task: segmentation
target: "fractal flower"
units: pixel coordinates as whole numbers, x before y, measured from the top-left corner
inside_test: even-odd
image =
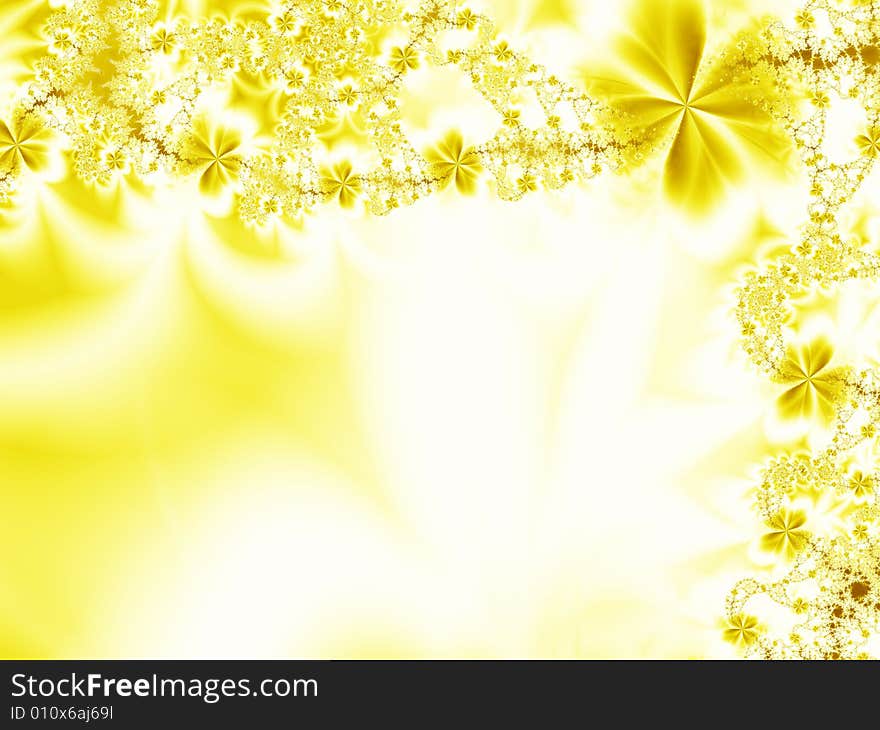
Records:
[[[185,158],[199,170],[199,190],[207,196],[216,196],[227,191],[231,183],[237,179],[241,163],[241,155],[242,135],[236,130],[221,126],[212,127],[205,123],[200,123],[195,126],[194,132],[185,147]]]
[[[525,194],[529,192],[535,192],[538,188],[537,181],[533,175],[529,174],[525,174],[517,179],[517,188],[520,193]]]
[[[521,116],[521,110],[514,108],[509,108],[504,111],[502,119],[504,125],[510,127],[515,127],[519,125]]]
[[[723,632],[723,636],[725,640],[735,645],[743,647],[753,644],[757,641],[760,631],[757,617],[743,613],[739,613],[729,618],[727,627]]]
[[[353,168],[350,162],[344,161],[329,167],[322,167],[321,172],[321,184],[324,191],[332,197],[336,197],[343,208],[349,208],[353,207],[361,190],[361,178],[353,172]]]
[[[162,53],[167,55],[172,53],[176,44],[176,38],[174,33],[164,26],[159,26],[154,32],[151,39],[151,47],[153,51]]]
[[[482,168],[478,154],[472,147],[465,147],[462,135],[456,131],[450,131],[437,145],[426,152],[425,156],[428,162],[431,173],[440,179],[442,188],[454,182],[456,189],[462,194],[473,194],[476,190],[476,184]]]
[[[871,127],[855,138],[855,142],[861,154],[866,157],[875,158],[880,150],[880,128],[875,127]]]
[[[616,65],[599,75],[589,75],[588,81],[594,92],[607,100],[626,125],[634,124],[644,130],[636,139],[653,140],[658,144],[670,140],[663,172],[663,187],[668,198],[681,207],[696,213],[706,213],[720,200],[728,184],[743,178],[749,166],[769,163],[776,168],[787,155],[789,145],[776,130],[767,114],[745,98],[749,85],[731,82],[732,69],[710,67],[703,58],[706,41],[706,26],[703,4],[695,0],[672,0],[662,3],[642,3],[631,19],[631,32],[616,43]]]
[[[112,150],[105,155],[105,162],[107,166],[111,171],[118,172],[126,170],[128,166],[128,162],[124,154],[119,150]]]
[[[467,8],[463,8],[457,15],[457,24],[469,31],[471,31],[476,27],[477,19],[477,15],[471,10]]]
[[[818,90],[812,96],[810,102],[815,106],[820,109],[824,109],[828,107],[830,103],[830,97],[824,91]]]
[[[241,134],[235,130],[220,126],[212,128],[201,122],[196,127],[194,133],[190,139],[185,151],[186,158],[200,171],[199,188],[202,193],[211,196],[218,196],[237,178],[241,163],[239,151],[242,144]]]
[[[358,93],[352,84],[349,83],[344,85],[340,88],[339,95],[340,101],[348,106],[355,106],[357,103]]]
[[[848,485],[851,492],[857,501],[866,501],[874,492],[874,481],[872,475],[863,473],[862,471],[855,471],[850,477],[848,481]]]
[[[285,90],[289,93],[294,93],[299,91],[303,88],[306,76],[303,70],[295,66],[293,66],[284,72]]]
[[[809,344],[799,347],[791,346],[777,376],[778,381],[788,386],[784,393],[777,400],[778,410],[783,417],[789,419],[819,419],[826,424],[831,422],[835,415],[834,404],[843,382],[842,373],[838,368],[829,367],[833,354],[831,346],[824,338],[820,338]]]
[[[59,29],[53,36],[49,46],[50,52],[62,55],[69,53],[75,46],[75,37],[73,32],[67,29]]]
[[[400,47],[394,47],[390,54],[390,59],[391,67],[397,72],[402,74],[409,70],[413,70],[419,68],[419,60],[418,55],[415,50],[409,47],[404,48]]]
[[[815,24],[815,19],[812,13],[808,10],[804,9],[795,15],[795,23],[802,28],[806,29],[811,27]]]
[[[761,546],[766,550],[783,555],[789,559],[805,547],[809,539],[808,531],[801,529],[806,522],[806,515],[803,511],[783,509],[768,520],[767,524],[771,531],[765,534],[761,539]]]
[[[297,28],[298,22],[295,15],[289,11],[285,11],[277,15],[270,16],[271,23],[277,31],[283,34],[292,34]]]
[[[513,58],[514,54],[508,43],[505,41],[501,41],[494,47],[494,54],[499,63],[505,63],[509,61]]]
[[[0,120],[0,172],[8,172],[19,171],[22,165],[34,172],[38,172],[46,168],[49,163],[49,156],[48,133],[34,116],[24,116],[14,119],[10,125]]]

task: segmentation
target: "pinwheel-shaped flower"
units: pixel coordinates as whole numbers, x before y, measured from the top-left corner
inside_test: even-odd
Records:
[[[196,125],[185,151],[186,156],[200,170],[199,188],[202,193],[212,196],[220,194],[237,178],[241,164],[240,150],[242,143],[242,137],[238,131],[221,126],[210,127],[202,122]]]
[[[76,38],[72,30],[65,28],[60,28],[52,36],[49,45],[49,49],[51,53],[61,55],[67,54],[75,48]]]
[[[270,16],[270,22],[275,29],[280,33],[287,35],[294,33],[298,26],[298,20],[293,12],[285,10],[284,12]]]
[[[826,92],[820,89],[815,91],[809,101],[816,107],[820,109],[824,109],[828,107],[830,103],[830,98]]]
[[[456,189],[462,194],[471,194],[475,192],[477,180],[482,170],[482,166],[478,155],[472,147],[465,147],[462,135],[456,131],[450,131],[437,145],[426,152],[426,157],[431,173],[440,180],[441,187],[445,187],[454,182]]]
[[[767,521],[770,531],[761,538],[761,546],[766,550],[784,555],[790,558],[805,547],[809,539],[808,531],[801,529],[806,522],[806,515],[803,511],[782,509]]]
[[[321,185],[324,192],[333,197],[337,198],[342,208],[349,208],[353,207],[362,189],[360,176],[354,174],[352,164],[346,160],[329,167],[322,167],[321,172]]]
[[[790,347],[777,379],[789,387],[778,399],[777,403],[779,411],[783,417],[791,419],[804,418],[819,418],[826,424],[831,422],[835,415],[835,402],[843,382],[842,373],[839,368],[830,367],[833,351],[830,344],[822,337],[809,344],[799,347]]]
[[[877,157],[880,152],[880,128],[875,127],[871,127],[855,138],[855,142],[859,150],[861,155],[872,158]]]
[[[516,108],[509,108],[503,111],[502,122],[505,126],[511,127],[515,127],[519,125],[521,116],[521,111]]]
[[[284,76],[285,90],[290,94],[296,93],[300,91],[304,88],[306,77],[305,72],[297,66],[293,66],[284,72]]]
[[[495,45],[493,52],[495,57],[499,63],[506,63],[513,59],[514,53],[507,42],[502,40]]]
[[[795,15],[795,21],[798,26],[805,29],[812,27],[815,22],[815,18],[812,12],[807,9],[803,9]]]
[[[35,117],[29,116],[14,118],[10,124],[0,121],[0,171],[10,172],[19,170],[23,165],[33,172],[39,172],[49,166],[49,156],[48,133]]]
[[[531,192],[535,192],[538,188],[537,180],[531,173],[525,173],[517,179],[516,183],[517,189],[520,193],[525,194]]]
[[[419,57],[415,50],[409,47],[395,47],[391,50],[390,57],[390,63],[392,68],[399,73],[404,73],[409,70],[413,70],[419,68]]]
[[[754,644],[758,639],[760,631],[758,621],[756,617],[741,612],[730,617],[727,623],[727,627],[723,632],[723,636],[725,640],[737,646],[744,647]]]
[[[160,23],[154,30],[150,39],[150,46],[153,51],[162,53],[166,55],[171,54],[174,50],[177,44],[177,39],[173,31]]]
[[[108,169],[112,172],[121,172],[127,170],[128,166],[128,161],[124,153],[119,148],[106,153],[105,158],[105,162]]]
[[[736,69],[710,65],[703,58],[706,36],[706,25],[702,3],[697,0],[667,0],[639,4],[639,12],[632,17],[630,34],[618,40],[614,57],[620,60],[613,67],[589,79],[595,93],[606,98],[626,128],[642,130],[635,135],[635,147],[642,146],[641,140],[660,141],[671,138],[663,173],[663,185],[668,198],[682,207],[697,213],[707,213],[721,197],[727,184],[742,177],[749,163],[778,163],[787,156],[789,146],[771,123],[770,117],[749,100],[756,91],[746,85],[732,82]]]
[[[358,99],[358,90],[350,83],[346,83],[339,89],[339,98],[340,102],[348,106],[356,106]]]
[[[473,31],[476,26],[478,17],[473,11],[468,8],[463,8],[458,14],[456,20],[457,25],[464,28],[469,31]]]
[[[862,502],[868,499],[874,492],[874,480],[871,474],[865,474],[861,471],[855,471],[850,476],[848,480],[848,485],[853,495],[857,501]]]

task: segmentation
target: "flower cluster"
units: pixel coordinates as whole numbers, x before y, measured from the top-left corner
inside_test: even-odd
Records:
[[[784,386],[778,402],[780,416],[832,428],[825,447],[815,453],[792,453],[774,459],[765,467],[753,497],[765,525],[762,545],[778,552],[780,561],[794,561],[789,571],[778,579],[740,581],[728,597],[725,636],[749,655],[766,658],[867,658],[866,646],[880,628],[880,509],[875,474],[879,468],[874,448],[880,424],[880,391],[877,370],[858,368],[856,363],[832,365],[833,351],[826,339],[798,343],[799,297],[815,290],[833,290],[853,280],[876,281],[880,278],[880,260],[861,237],[849,233],[841,222],[841,210],[855,195],[875,163],[880,93],[880,11],[876,3],[841,4],[819,0],[807,3],[788,28],[776,23],[770,30],[777,40],[766,50],[775,73],[789,74],[806,90],[808,112],[800,117],[785,113],[779,115],[797,149],[810,185],[808,204],[800,234],[790,251],[746,274],[737,294],[736,314],[742,332],[745,352],[772,380]],[[844,162],[830,160],[826,150],[829,105],[834,98],[856,101],[864,112],[864,131],[855,137],[854,158]],[[797,622],[786,635],[749,612],[749,600],[760,594],[789,609]],[[811,530],[811,522],[833,515],[833,529]],[[830,32],[818,32],[818,18],[825,19]]]
[[[500,198],[514,200],[539,187],[557,188],[615,165],[617,155],[611,137],[595,123],[595,103],[502,41],[488,18],[452,1],[429,0],[410,11],[394,0],[285,0],[265,17],[160,18],[156,0],[109,4],[88,0],[66,0],[46,22],[47,48],[15,111],[11,131],[0,139],[2,149],[18,149],[15,135],[46,129],[59,132],[74,172],[87,183],[104,184],[130,174],[149,184],[195,175],[204,195],[229,195],[244,220],[259,224],[276,217],[296,220],[320,204],[363,205],[370,213],[383,214],[444,188],[452,181],[460,193],[472,193],[487,172]],[[415,150],[402,128],[400,94],[408,75],[425,65],[456,67],[497,112],[498,130],[491,138],[466,144],[460,130],[443,130],[430,150]],[[209,103],[218,93],[257,105],[266,133],[259,136],[237,127],[230,108],[218,110]],[[19,177],[33,167],[27,153],[8,163],[6,153],[0,168],[0,194],[9,199]],[[545,114],[544,124],[523,125],[516,100],[533,91]],[[354,160],[335,155],[349,141],[363,152]],[[390,34],[406,39],[392,46],[384,40]],[[444,41],[444,33],[458,31],[455,41]]]

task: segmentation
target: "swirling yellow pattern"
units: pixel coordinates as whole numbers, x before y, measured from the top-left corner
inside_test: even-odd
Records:
[[[835,330],[809,324],[855,285],[871,286],[880,276],[870,211],[857,215],[880,150],[880,2],[812,0],[770,17],[743,9],[735,23],[717,10],[745,4],[680,0],[635,2],[606,54],[588,61],[577,74],[555,69],[552,55],[535,59],[486,9],[458,0],[265,0],[207,3],[166,0],[15,0],[0,10],[0,29],[9,40],[0,52],[0,76],[8,101],[0,110],[0,305],[10,314],[75,292],[116,291],[131,322],[149,323],[131,292],[154,248],[197,225],[254,259],[286,264],[297,233],[329,219],[383,216],[433,196],[485,196],[512,202],[569,187],[588,197],[592,179],[622,178],[658,189],[666,204],[695,226],[710,222],[734,192],[760,179],[794,187],[805,181],[801,223],[783,234],[790,244],[765,256],[755,248],[728,281],[743,354],[763,377],[776,424],[794,434],[784,452],[766,454],[753,488],[755,546],[765,566],[730,589],[716,633],[743,655],[767,658],[854,658],[874,656],[880,617],[880,503],[878,499],[880,376],[872,356],[835,347]],[[230,420],[257,398],[269,405],[287,357],[295,359],[313,405],[347,400],[340,368],[339,339],[309,333],[278,361],[232,346],[215,327],[216,312],[196,312],[192,301],[171,301],[157,319],[159,340],[174,331],[174,307],[203,320],[201,356],[234,361],[248,377],[208,369],[199,411],[168,419],[159,449],[175,454],[175,433],[189,443],[213,417]],[[69,412],[38,404],[33,423],[9,385],[9,409],[20,416],[2,424],[9,473],[27,473],[37,421],[48,415],[77,424],[86,404],[72,399]],[[137,439],[139,419],[110,398],[94,422],[95,438],[115,447],[99,456],[127,475],[132,453],[148,460],[152,447]],[[442,105],[444,82],[481,107],[480,124],[444,125],[421,135],[412,119]],[[157,393],[177,368],[199,377],[199,361],[185,357],[158,365],[145,350],[146,375],[101,371],[111,390],[142,376],[144,392]],[[341,445],[337,422],[304,415],[298,425],[321,453],[350,450],[351,464],[369,461],[356,437]],[[9,610],[0,624],[1,648],[9,656],[65,653],[33,638],[18,611]],[[525,3],[529,28],[570,24],[576,12],[568,2]],[[26,488],[4,484],[4,496],[16,514],[33,514]],[[67,215],[77,217],[82,250],[74,255],[61,244]],[[847,139],[839,138],[835,111],[844,105],[860,122]],[[75,361],[88,359],[87,332],[65,352]],[[98,252],[88,242],[105,234],[121,246]],[[186,201],[172,222],[162,220],[173,198]],[[19,568],[10,568],[9,586],[27,582]],[[64,307],[45,315],[62,331]],[[135,346],[119,320],[113,335]],[[411,103],[426,83],[428,104]],[[42,606],[33,625],[50,621]],[[64,379],[56,362],[46,376]],[[123,422],[119,437],[107,423]],[[372,653],[391,653],[386,641]],[[85,362],[68,372],[89,373]]]

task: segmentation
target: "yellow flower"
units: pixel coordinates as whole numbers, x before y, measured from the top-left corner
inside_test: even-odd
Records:
[[[220,62],[219,64],[222,69],[226,71],[236,72],[240,66],[238,58],[232,54],[223,54],[220,58]]]
[[[64,54],[74,48],[75,42],[75,38],[73,32],[67,29],[62,28],[55,32],[49,45],[50,52],[60,54]]]
[[[505,126],[514,127],[518,125],[521,115],[520,109],[508,108],[503,112],[503,123]]]
[[[863,501],[869,498],[874,492],[874,484],[873,477],[869,474],[865,474],[860,471],[855,471],[849,478],[848,485],[857,501]]]
[[[863,439],[869,439],[874,437],[876,432],[875,426],[871,422],[862,426],[860,432]]]
[[[286,91],[293,93],[302,88],[305,80],[305,74],[303,70],[298,67],[293,66],[284,73]]]
[[[829,423],[835,416],[835,401],[842,384],[840,369],[829,367],[833,352],[829,343],[822,337],[809,344],[800,348],[790,347],[777,379],[790,387],[777,399],[778,410],[783,417],[791,419],[819,417],[824,423]]]
[[[501,63],[505,63],[509,61],[513,58],[514,54],[508,43],[505,41],[499,41],[494,48],[494,54],[497,60]]]
[[[358,93],[351,83],[344,85],[340,90],[339,95],[340,101],[349,106],[354,106],[357,101]]]
[[[107,153],[105,159],[106,164],[109,169],[115,171],[121,171],[126,169],[127,165],[127,161],[123,153],[119,150],[115,150]]]
[[[456,21],[459,26],[463,27],[469,31],[473,31],[476,26],[477,20],[477,16],[473,11],[468,8],[464,8],[458,13]]]
[[[806,514],[802,511],[792,511],[784,508],[770,518],[766,524],[772,529],[761,538],[761,546],[766,550],[783,554],[787,557],[791,557],[806,546],[809,536],[808,531],[801,529],[806,522]]]
[[[815,21],[813,14],[808,10],[802,10],[795,15],[795,21],[798,26],[805,29],[811,27]]]
[[[151,49],[156,52],[161,52],[167,55],[173,52],[176,42],[176,38],[175,34],[164,26],[159,26],[153,33],[151,39]]]
[[[877,156],[880,151],[880,129],[871,126],[865,133],[859,135],[855,138],[855,142],[859,149],[861,155],[873,158]]]
[[[431,173],[441,180],[441,187],[445,187],[453,181],[459,193],[470,194],[475,193],[477,180],[482,169],[479,157],[472,147],[465,147],[462,136],[458,131],[451,131],[434,147],[428,151],[425,155],[430,167]]]
[[[359,176],[354,174],[352,165],[347,160],[330,167],[321,167],[321,184],[324,191],[333,197],[337,197],[341,206],[345,208],[353,207],[361,190],[361,181]]]
[[[187,158],[196,165],[201,172],[199,188],[202,193],[209,195],[218,195],[233,181],[237,178],[241,163],[240,155],[236,154],[243,142],[238,131],[218,126],[212,128],[202,122],[195,124],[194,132],[185,151]]]
[[[534,176],[528,173],[526,173],[517,180],[517,188],[520,193],[524,194],[536,191],[538,187],[537,182]]]
[[[800,615],[806,613],[809,608],[809,604],[804,598],[798,597],[792,603],[791,607],[795,614]]]
[[[409,70],[413,70],[419,68],[419,59],[417,53],[411,48],[394,47],[391,51],[390,56],[391,67],[399,73],[404,73]]]
[[[279,215],[282,210],[282,206],[279,200],[274,197],[266,197],[260,200],[260,208],[267,217],[273,217]]]
[[[738,613],[728,619],[728,626],[723,632],[723,636],[725,640],[738,646],[742,647],[751,645],[757,641],[760,631],[757,618],[748,614]]]
[[[820,109],[825,108],[830,104],[830,100],[827,94],[824,91],[818,90],[811,96],[811,103],[815,106]]]
[[[671,138],[663,173],[663,185],[667,197],[675,203],[696,213],[707,213],[721,198],[728,183],[742,178],[750,166],[770,163],[776,170],[789,155],[789,143],[765,112],[744,97],[775,93],[770,77],[758,79],[754,88],[747,82],[731,82],[735,70],[703,64],[703,57],[706,40],[706,25],[703,3],[698,0],[666,0],[639,3],[631,21],[631,33],[618,40],[613,57],[616,65],[588,78],[594,93],[607,99],[625,130],[634,122],[642,131],[634,137],[632,154],[636,160],[646,145]]]
[[[289,34],[295,31],[297,26],[297,20],[295,15],[291,11],[286,11],[278,15],[273,16],[271,22],[278,31],[284,34]]]
[[[13,120],[10,126],[0,120],[0,171],[16,171],[23,165],[32,171],[37,172],[45,169],[49,164],[49,158],[48,131],[32,116],[24,116]]]
[[[853,527],[852,532],[852,537],[857,541],[865,540],[868,536],[869,533],[867,525],[863,523],[859,523]]]

